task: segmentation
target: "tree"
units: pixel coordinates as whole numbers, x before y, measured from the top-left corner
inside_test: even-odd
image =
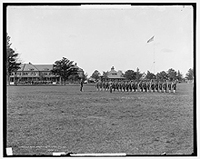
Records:
[[[80,78],[78,74],[74,74],[76,75],[73,74],[71,75],[69,75],[68,79],[71,80],[72,83],[74,83],[74,82],[79,80]]]
[[[193,69],[190,68],[188,71],[188,73],[186,75],[186,79],[191,80],[195,79],[194,78],[194,73]]]
[[[157,78],[156,77],[156,75],[148,71],[147,72],[146,79],[150,79],[149,80]]]
[[[177,81],[182,81],[183,80],[183,76],[178,69],[176,80],[177,79],[179,80]]]
[[[141,73],[140,72],[138,67],[137,69],[136,76],[136,80],[139,81],[143,74]]]
[[[10,86],[10,76],[12,72],[13,72],[17,73],[15,72],[20,68],[21,62],[18,62],[18,56],[19,54],[14,51],[11,47],[12,44],[10,42],[10,35],[9,37],[7,33],[7,35],[6,50],[7,57],[6,62],[7,69],[6,67],[7,71],[7,81],[9,84]]]
[[[91,77],[95,79],[96,80],[98,80],[100,78],[100,74],[98,70],[95,70],[92,75]]]
[[[174,69],[170,68],[172,69],[169,69],[167,73],[168,73],[168,77],[170,81],[177,79],[176,78],[177,73]]]
[[[62,83],[61,81],[64,81],[64,85],[67,79],[68,79],[70,75],[77,76],[78,74],[78,67],[74,67],[76,66],[72,63],[74,62],[69,60],[68,59],[64,57],[60,60],[56,61],[55,62],[53,65],[53,69],[51,71],[53,74],[58,75],[60,76],[60,83]]]
[[[88,74],[87,73],[83,73],[83,76],[82,77],[83,81],[87,80]]]
[[[108,70],[107,72],[103,71],[103,78],[107,78],[108,76]]]
[[[132,70],[127,70],[124,75],[124,77],[128,80],[135,80],[136,78],[136,72],[135,72]]]
[[[164,71],[159,72],[161,73],[157,73],[156,78],[159,80],[164,81],[162,80],[167,80],[168,78],[168,74]]]

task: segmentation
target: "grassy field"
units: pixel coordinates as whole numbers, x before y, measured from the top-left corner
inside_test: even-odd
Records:
[[[84,85],[84,92],[79,92],[79,86],[74,86],[70,85],[64,86],[7,86],[7,147],[13,147],[13,155],[50,155],[54,152],[93,153],[125,153],[135,155],[158,155],[164,152],[169,155],[190,154],[193,152],[193,84],[177,84],[177,94],[162,93],[120,92],[97,92],[94,86]]]

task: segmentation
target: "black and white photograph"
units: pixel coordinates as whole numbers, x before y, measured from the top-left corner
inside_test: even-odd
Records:
[[[196,52],[196,3],[115,3],[61,3],[24,4],[20,3],[3,3],[4,33],[4,73],[5,97],[3,110],[4,122],[4,156],[28,157],[47,156],[95,157],[158,156],[197,156],[196,91],[196,66],[195,62]]]

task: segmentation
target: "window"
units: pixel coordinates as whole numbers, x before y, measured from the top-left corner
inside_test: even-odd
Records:
[[[31,72],[30,74],[35,76],[37,74],[35,72]]]
[[[32,68],[27,69],[30,71],[31,71],[35,70]]]
[[[43,75],[48,75],[48,73],[46,72],[44,72]]]
[[[112,73],[112,75],[117,75],[117,73]]]

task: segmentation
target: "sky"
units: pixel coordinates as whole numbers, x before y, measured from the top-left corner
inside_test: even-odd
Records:
[[[120,70],[124,72],[128,70],[132,70],[136,71],[137,66],[141,72],[145,72],[149,71],[155,73],[163,71],[167,71],[171,68],[182,73],[184,77],[189,68],[193,68],[193,10],[192,6],[128,6],[115,6],[111,5],[105,6],[78,6],[74,7],[66,6],[9,6],[7,9],[7,32],[11,39],[11,47],[19,53],[19,58],[22,63],[43,64],[52,64],[63,57],[67,58],[75,63],[85,71],[90,77],[94,71],[98,70],[101,74],[105,71],[109,71],[113,65],[116,71]],[[147,41],[154,36],[153,41],[147,43]]]

